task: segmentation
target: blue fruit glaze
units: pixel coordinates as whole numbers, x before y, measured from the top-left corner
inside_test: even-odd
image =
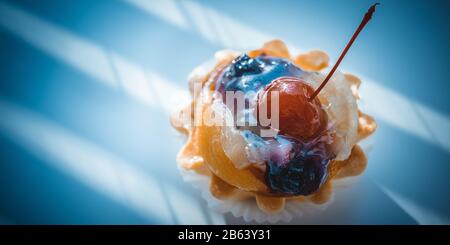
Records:
[[[234,59],[228,67],[226,67],[218,79],[216,88],[223,96],[225,91],[241,91],[245,93],[250,92],[257,92],[275,79],[284,76],[289,76],[301,78],[306,73],[302,70],[293,64],[289,60],[267,56],[259,56],[251,59],[246,53]]]

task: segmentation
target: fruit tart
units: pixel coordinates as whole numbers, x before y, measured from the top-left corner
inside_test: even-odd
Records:
[[[333,192],[333,182],[342,178],[360,175],[366,167],[368,159],[358,143],[376,130],[376,124],[373,118],[358,109],[360,79],[353,75],[339,72],[334,67],[328,75],[320,72],[329,66],[329,57],[325,52],[315,50],[292,57],[283,41],[273,40],[264,44],[262,48],[246,52],[224,50],[216,53],[216,64],[209,70],[202,66],[195,69],[189,76],[189,87],[193,100],[185,107],[171,116],[171,122],[174,128],[187,136],[187,141],[178,154],[177,161],[180,169],[193,175],[201,176],[208,180],[209,192],[214,199],[230,203],[253,202],[255,207],[268,218],[293,209],[304,205],[320,205],[329,201]]]

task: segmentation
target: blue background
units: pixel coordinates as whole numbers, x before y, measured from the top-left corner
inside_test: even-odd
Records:
[[[372,1],[236,1],[94,1],[20,0],[22,1],[0,1],[0,223],[23,224],[142,224],[188,224],[245,223],[229,214],[222,216],[208,209],[198,190],[183,182],[176,167],[175,156],[183,141],[170,127],[162,101],[168,94],[161,94],[165,87],[187,89],[186,76],[197,65],[212,58],[213,53],[222,48],[246,49],[259,47],[265,37],[281,38],[303,51],[318,48],[330,54],[331,62],[335,61]],[[369,143],[369,167],[357,183],[338,192],[332,205],[321,214],[294,219],[291,223],[342,224],[448,224],[450,219],[449,162],[450,102],[449,90],[450,20],[448,1],[383,1],[339,68],[369,79],[367,112],[374,115],[379,124],[378,130]]]

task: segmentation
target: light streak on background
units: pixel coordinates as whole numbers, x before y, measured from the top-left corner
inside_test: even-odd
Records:
[[[16,141],[28,150],[39,157],[47,160],[46,162],[104,194],[123,204],[128,206],[150,220],[166,224],[175,223],[171,216],[174,215],[176,220],[182,224],[208,224],[207,219],[199,208],[198,201],[166,183],[162,183],[153,176],[148,175],[137,169],[132,164],[112,154],[98,146],[85,140],[56,124],[34,113],[4,101],[0,101],[0,114],[8,118],[0,122],[1,132]],[[167,193],[168,200],[165,196],[163,192]],[[172,215],[170,209],[175,210]]]
[[[1,16],[0,23],[6,28],[36,47],[43,50],[54,57],[68,64],[73,66],[81,71],[114,88],[121,88],[128,94],[146,105],[156,107],[161,106],[168,112],[173,109],[173,106],[188,99],[187,91],[179,87],[168,81],[160,75],[151,71],[145,71],[142,67],[127,60],[119,55],[105,51],[105,49],[89,41],[61,28],[6,4],[1,4],[0,9]]]
[[[30,112],[24,111],[2,102],[0,113],[5,119],[2,123],[4,133],[8,134],[36,154],[42,154],[47,158],[53,158],[52,162],[57,167],[122,203],[129,205],[144,215],[164,223],[180,222],[184,224],[208,224],[207,219],[199,208],[198,201],[172,186],[164,184],[168,200],[165,199],[159,184],[153,177],[144,175],[131,164],[124,161],[87,142]],[[1,23],[15,33],[37,47],[47,52],[54,57],[105,83],[115,89],[122,89],[132,97],[148,106],[164,109],[168,112],[172,109],[174,104],[187,99],[187,92],[176,87],[157,74],[144,70],[140,67],[115,54],[108,53],[100,47],[69,32],[10,6],[1,3],[0,12],[2,16]],[[211,212],[214,222],[223,223],[223,219]],[[173,205],[172,209],[175,214],[175,221],[171,219],[168,207]],[[117,71],[117,77],[113,74]]]
[[[379,185],[382,191],[385,193],[396,203],[406,212],[413,218],[421,225],[446,225],[450,224],[450,220],[446,219],[430,210],[423,207],[419,206],[414,202],[403,196],[391,190],[384,186]]]

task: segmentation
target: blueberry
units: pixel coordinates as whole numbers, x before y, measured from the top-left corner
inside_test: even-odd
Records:
[[[257,59],[253,59],[248,56],[249,55],[243,54],[232,61],[232,63],[230,67],[230,72],[226,75],[228,76],[235,77],[239,77],[245,75],[253,74],[257,74],[262,72],[264,67],[264,63],[261,60]]]
[[[250,91],[257,92],[278,77],[285,76],[302,77],[305,72],[286,59],[277,58],[269,56],[259,56],[251,59],[247,54],[243,54],[232,61],[229,66],[226,67],[220,76],[217,82],[217,89],[223,96],[225,91],[241,91],[245,93]]]
[[[330,161],[333,157],[329,154],[325,142],[320,142],[312,145],[299,143],[296,148],[293,149],[291,153],[294,156],[285,162],[280,162],[275,159],[271,160],[266,163],[267,168],[266,173],[266,182],[271,190],[275,193],[281,193],[291,195],[309,195],[317,191],[326,179],[327,175],[327,168]]]

